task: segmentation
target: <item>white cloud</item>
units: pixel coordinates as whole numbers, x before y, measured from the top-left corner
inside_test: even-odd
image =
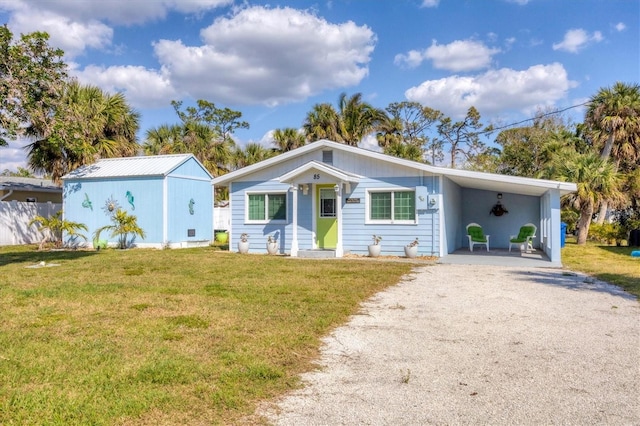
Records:
[[[92,20],[107,20],[113,24],[120,25],[138,24],[163,18],[172,10],[184,13],[196,13],[231,4],[234,0],[165,0],[143,1],[121,0],[96,1],[74,0],[0,0],[0,6],[10,10],[46,11],[61,16],[66,16],[75,21],[84,22]]]
[[[555,63],[549,65],[536,65],[522,71],[505,68],[497,70],[491,70],[481,75],[464,77],[453,76],[437,80],[426,81],[416,87],[409,88],[405,93],[407,99],[442,111],[446,114],[455,117],[463,117],[470,106],[475,106],[484,116],[511,110],[529,111],[540,105],[551,105],[556,101],[566,96],[568,89],[576,84],[568,79],[567,72],[561,64]]]
[[[434,40],[431,46],[422,51],[413,50],[405,54],[396,55],[394,62],[396,65],[405,66],[412,68],[419,66],[424,60],[432,60],[434,68],[447,70],[455,72],[464,71],[469,71],[487,68],[491,65],[492,56],[500,52],[500,49],[487,47],[484,43],[473,40],[458,40],[446,45],[440,45]]]
[[[552,44],[553,50],[560,50],[575,53],[587,46],[591,42],[599,42],[603,40],[602,32],[596,31],[590,36],[587,31],[580,29],[570,29],[565,34],[563,41],[559,43]]]
[[[618,22],[614,27],[616,31],[621,32],[625,30],[626,29],[626,25],[622,22]]]
[[[332,24],[308,12],[287,8],[252,7],[240,10],[233,16],[216,19],[212,25],[202,30],[201,35],[205,44],[198,46],[185,46],[181,40],[160,40],[154,44],[155,53],[177,91],[195,98],[212,98],[228,104],[259,104],[274,105],[302,99],[327,89],[346,87],[358,84],[368,73],[368,64],[376,39],[374,34],[367,26],[358,26],[351,21],[341,24]]]
[[[507,2],[516,4],[520,5],[524,5],[528,4],[531,0],[506,0]]]
[[[110,93],[125,92],[127,99],[135,108],[166,107],[170,101],[177,98],[177,94],[171,82],[164,73],[138,66],[113,66],[107,68],[91,65],[81,70],[72,72],[81,83],[95,85]]]
[[[422,8],[426,8],[437,7],[439,4],[440,0],[423,0],[421,6]]]
[[[49,45],[64,49],[66,59],[72,58],[80,54],[88,48],[102,49],[110,45],[113,35],[113,29],[95,20],[90,20],[86,22],[78,22],[45,10],[23,10],[13,14],[9,23],[10,27],[15,34],[45,31],[50,35]]]

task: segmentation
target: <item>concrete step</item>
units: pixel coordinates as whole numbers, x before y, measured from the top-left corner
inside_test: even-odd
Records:
[[[303,258],[336,258],[335,250],[325,249],[315,249],[311,250],[298,250],[298,257]]]

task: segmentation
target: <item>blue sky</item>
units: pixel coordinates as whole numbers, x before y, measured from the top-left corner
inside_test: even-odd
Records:
[[[0,0],[0,24],[6,23],[15,34],[48,31],[51,45],[64,49],[71,73],[83,83],[96,85],[109,92],[123,91],[131,105],[141,113],[141,140],[146,129],[178,121],[169,101],[182,99],[186,106],[201,98],[242,112],[251,127],[236,133],[237,143],[259,142],[269,147],[273,129],[301,126],[308,111],[316,103],[329,102],[335,105],[340,93],[362,93],[365,101],[384,109],[389,103],[410,100],[438,109],[455,119],[462,117],[470,105],[477,107],[485,124],[503,125],[530,118],[538,108],[566,108],[583,103],[600,89],[619,81],[637,84],[640,80],[640,3],[636,0],[417,0],[246,1],[218,0]],[[0,170],[25,167],[24,141],[17,141],[0,150]],[[571,108],[566,114],[576,122],[582,121],[584,108]],[[360,146],[374,148],[374,140],[366,139]]]

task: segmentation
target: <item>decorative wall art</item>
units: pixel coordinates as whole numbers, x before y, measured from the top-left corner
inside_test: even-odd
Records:
[[[190,215],[194,215],[194,206],[195,202],[192,197],[189,202],[189,211]]]
[[[85,193],[85,198],[82,203],[82,207],[84,208],[88,208],[92,211],[93,211],[92,202],[91,202],[87,193]]]
[[[130,191],[127,191],[125,195],[127,199],[129,204],[131,205],[133,211],[134,209],[135,211],[134,198],[134,197]]]
[[[113,195],[111,195],[105,202],[104,206],[102,208],[106,215],[109,216],[113,216],[115,213],[120,207],[119,203],[115,198],[114,200]]]

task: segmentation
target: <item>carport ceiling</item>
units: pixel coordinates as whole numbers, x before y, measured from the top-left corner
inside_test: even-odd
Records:
[[[548,181],[539,181],[537,185],[521,182],[514,182],[505,180],[489,179],[480,179],[477,175],[472,177],[460,176],[451,176],[446,176],[460,186],[464,188],[476,189],[497,192],[518,194],[532,196],[542,196],[550,189],[556,188],[561,190],[561,195],[572,191],[563,188],[558,188],[557,183]]]

